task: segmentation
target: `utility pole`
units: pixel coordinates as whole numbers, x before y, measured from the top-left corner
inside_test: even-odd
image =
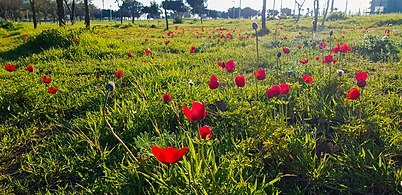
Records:
[[[241,6],[242,8],[241,0],[240,0],[239,7],[239,19],[241,19]]]
[[[347,14],[348,4],[348,0],[346,0],[345,14],[346,16]]]
[[[233,0],[234,5],[233,8],[233,19],[237,18],[236,17],[235,12],[236,7],[235,9],[235,1]]]
[[[111,4],[110,6],[110,17],[109,21],[112,21],[112,13]]]
[[[274,13],[272,13],[274,17],[275,13],[275,5],[276,7],[275,3],[276,5],[276,0],[274,0],[273,3],[273,11],[272,12]]]
[[[280,9],[280,13],[282,13],[283,5],[283,0],[281,0]]]
[[[103,20],[103,16],[104,4],[104,0],[102,0],[102,5],[101,16],[101,20],[100,18],[101,22]]]

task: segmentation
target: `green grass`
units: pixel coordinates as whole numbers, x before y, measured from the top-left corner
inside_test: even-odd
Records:
[[[167,37],[163,23],[142,21],[121,25],[115,22],[93,22],[91,30],[87,31],[82,24],[60,28],[55,24],[42,24],[35,31],[30,24],[22,24],[24,28],[13,31],[0,29],[0,37],[9,36],[0,40],[0,65],[15,64],[18,69],[12,73],[0,68],[0,174],[0,193],[5,194],[216,194],[271,194],[275,193],[300,194],[402,194],[402,65],[400,61],[387,61],[387,56],[375,63],[372,56],[394,54],[400,58],[402,36],[401,15],[381,15],[364,17],[351,17],[344,21],[327,22],[312,39],[310,18],[306,18],[296,25],[291,19],[267,22],[270,34],[260,37],[260,64],[256,63],[255,38],[243,39],[237,35],[253,36],[252,20],[207,20],[204,24],[184,19],[184,24],[170,25],[175,37]],[[328,47],[337,43],[347,43],[358,48],[350,52],[339,62],[331,67],[321,64],[322,54],[317,45],[321,39],[325,39]],[[182,160],[170,166],[162,164],[153,156],[150,148],[155,145],[162,147],[172,146],[179,148],[186,146],[189,150]],[[392,33],[386,44],[392,44],[398,50],[383,54],[370,53],[370,44],[364,41],[365,34],[383,37],[385,28],[390,28]],[[181,105],[191,106],[192,101],[205,102],[208,114],[202,122],[192,123],[184,116]],[[102,117],[106,93],[105,84],[110,81],[116,82],[116,90],[112,91],[106,106],[106,117],[116,132],[132,152],[138,161],[134,161],[114,137]],[[359,100],[352,101],[345,98],[350,88],[356,87],[355,72],[368,72],[367,84]],[[291,92],[269,100],[265,92],[268,88],[283,83],[290,84]],[[200,140],[197,128],[204,125],[212,126],[213,136],[211,140]],[[230,74],[218,67],[217,62],[232,60],[237,63],[237,70]],[[280,58],[281,71],[277,69],[276,56],[282,45],[290,47],[291,53]],[[261,66],[267,70],[267,80],[257,81],[252,72]],[[210,90],[207,84],[211,75],[217,75],[221,85],[217,90]],[[246,88],[238,89],[233,81],[237,75],[246,75]],[[307,73],[315,78],[312,85],[305,84],[301,78]],[[172,94],[172,103],[164,104],[161,98],[164,93]],[[222,99],[228,107],[222,112],[214,103]],[[233,39],[214,38],[221,35],[220,27],[223,33],[231,32]],[[123,71],[123,79],[117,79],[113,73],[118,69]],[[59,91],[56,95],[47,92],[49,86],[57,87]],[[41,76],[54,78],[50,84],[42,83]],[[301,58],[309,58],[307,66],[298,64]],[[346,71],[341,78],[336,75],[337,68]],[[197,46],[197,54],[190,54],[190,46]],[[148,47],[153,53],[154,59],[144,53]],[[26,70],[28,64],[36,68],[32,74]],[[170,45],[164,45],[167,39],[171,40]],[[330,31],[335,32],[331,42]],[[132,59],[127,56],[128,52],[133,54]],[[297,49],[297,45],[304,45],[302,49]],[[320,61],[313,60],[318,54]],[[371,27],[364,33],[364,27]],[[365,52],[358,49],[369,48]]]

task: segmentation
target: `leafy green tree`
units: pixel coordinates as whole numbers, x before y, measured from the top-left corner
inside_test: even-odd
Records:
[[[167,11],[169,10],[174,12],[176,16],[177,15],[181,12],[185,12],[187,10],[185,5],[184,4],[182,0],[166,0],[162,2],[162,7],[164,10],[165,17],[166,23],[166,30],[170,29],[169,28],[168,21]]]
[[[192,8],[191,10],[193,14],[198,14],[200,18],[202,24],[202,16],[205,12],[206,6],[205,7],[206,0],[186,0],[186,1],[190,6]]]
[[[160,16],[159,5],[154,1],[152,1],[150,5],[151,6],[145,6],[142,11],[143,13],[147,13],[148,14],[148,18],[159,18]]]
[[[142,3],[135,0],[125,0],[120,8],[123,12],[127,12],[128,14],[132,19],[132,23],[134,23],[135,19],[135,17],[140,17],[142,13],[143,7],[144,7]]]

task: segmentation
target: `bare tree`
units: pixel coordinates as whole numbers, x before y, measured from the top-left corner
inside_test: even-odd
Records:
[[[330,0],[327,1],[326,9],[324,11],[323,17],[322,21],[321,26],[324,26],[328,12],[329,8]]]
[[[317,30],[317,24],[319,12],[319,0],[314,0],[314,15],[313,28],[313,32],[316,32]]]
[[[295,1],[296,5],[297,3],[298,11],[298,15],[296,21],[295,20],[296,23],[299,22],[301,14],[301,10],[306,0],[304,0],[301,4],[296,0]]]
[[[334,9],[334,0],[332,0],[331,9],[331,13],[333,13]]]
[[[35,5],[35,0],[30,0],[30,4],[32,11],[33,15],[33,19],[34,29],[38,28],[37,27],[37,19]]]
[[[75,0],[72,0],[71,3],[71,8],[70,6],[70,2],[69,4],[68,0],[64,0],[65,6],[66,4],[67,9],[69,12],[70,17],[70,21],[72,25],[75,23]]]
[[[64,26],[65,24],[65,18],[64,11],[63,0],[56,0],[57,6],[57,13],[59,24],[59,26]]]
[[[263,4],[262,11],[261,16],[262,14],[262,29],[266,29],[266,0],[263,0]]]

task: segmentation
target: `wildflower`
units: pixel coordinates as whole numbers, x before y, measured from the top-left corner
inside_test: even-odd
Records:
[[[173,147],[160,148],[157,146],[153,146],[152,148],[152,152],[157,159],[162,163],[167,164],[172,164],[176,163],[182,159],[182,158],[186,153],[188,149],[187,147],[184,147],[179,150]]]
[[[186,117],[191,121],[200,121],[204,119],[207,114],[206,110],[205,109],[205,104],[203,103],[198,102],[194,102],[192,103],[192,107],[191,111],[188,107],[184,106],[182,106],[183,111]]]
[[[257,80],[264,80],[266,77],[266,73],[265,69],[261,68],[258,70],[254,70],[254,75],[255,75]]]
[[[290,53],[290,49],[286,47],[282,47],[282,49],[285,54],[289,54]]]
[[[42,81],[45,83],[50,83],[52,80],[52,78],[47,78],[46,76],[42,76]]]
[[[360,97],[360,93],[359,89],[355,88],[351,88],[348,94],[347,95],[348,99],[351,100],[356,100]]]
[[[5,66],[5,70],[9,71],[7,72],[11,72],[15,71],[16,67],[15,65],[11,64],[6,64]]]
[[[244,87],[246,83],[245,77],[243,76],[238,76],[235,78],[235,82],[238,87]]]
[[[299,61],[301,64],[307,64],[308,63],[308,59],[306,58],[303,59]]]
[[[33,72],[34,70],[34,66],[30,65],[28,67],[27,65],[27,69],[29,72]]]
[[[313,80],[313,77],[308,75],[309,74],[305,74],[302,78],[302,79],[305,83],[312,84]]]
[[[115,76],[119,79],[122,78],[123,74],[124,73],[120,70],[118,70],[115,72]]]
[[[225,67],[228,73],[229,71],[229,73],[235,70],[236,69],[236,65],[234,61],[233,60],[229,60],[229,61],[225,63]]]
[[[217,89],[219,86],[219,81],[216,76],[212,75],[210,78],[210,80],[208,84],[210,89]]]
[[[285,95],[289,93],[290,92],[290,88],[288,84],[280,84],[280,93],[281,95]]]
[[[49,87],[48,90],[49,93],[56,94],[58,91],[58,89],[53,87]]]
[[[162,99],[165,104],[169,104],[171,101],[171,95],[169,94],[164,94],[162,97]]]
[[[198,129],[200,137],[202,138],[200,139],[207,139],[212,138],[212,131],[210,127],[211,126],[205,125],[207,126],[204,126]]]

